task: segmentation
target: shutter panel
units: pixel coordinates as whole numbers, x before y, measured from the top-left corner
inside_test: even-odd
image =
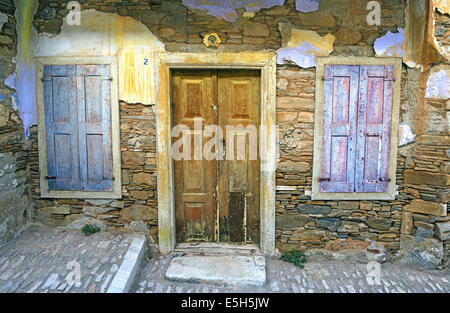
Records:
[[[113,177],[111,139],[111,114],[110,105],[111,101],[110,96],[111,86],[109,65],[77,65],[77,72],[78,102],[78,120],[80,171],[82,186],[82,190],[87,191],[111,191]]]
[[[386,192],[388,184],[391,120],[393,93],[393,66],[361,66],[360,79],[360,92],[358,114],[357,151],[355,186],[356,192]]]
[[[331,65],[326,65],[324,75],[324,88],[323,137],[320,188],[320,192],[354,192],[354,171],[356,147],[356,116],[358,92],[359,66]]]
[[[47,161],[47,178],[49,190],[80,190],[80,182],[78,160],[77,116],[76,101],[75,76],[75,66],[44,66],[44,76],[43,80],[44,94],[44,106],[46,139]]]

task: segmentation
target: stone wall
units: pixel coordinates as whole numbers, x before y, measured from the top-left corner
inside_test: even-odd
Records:
[[[427,239],[430,245],[420,248],[436,258],[431,264],[438,266],[448,257],[448,218],[445,205],[447,201],[449,145],[448,136],[449,101],[445,99],[425,99],[426,85],[431,68],[425,66],[424,71],[403,65],[401,91],[400,123],[407,123],[417,137],[412,142],[399,148],[397,167],[398,196],[392,201],[312,201],[306,192],[311,188],[313,148],[315,67],[303,69],[295,65],[279,64],[277,72],[277,122],[280,128],[280,165],[277,171],[276,218],[276,230],[277,248],[282,251],[293,248],[322,248],[333,251],[354,249],[377,256],[384,248],[392,253],[405,250],[400,256],[405,262],[416,257],[410,243]],[[93,9],[131,17],[141,22],[165,44],[166,50],[200,52],[223,51],[276,50],[286,46],[292,35],[280,28],[280,23],[296,29],[313,31],[323,37],[330,33],[335,37],[331,55],[375,56],[373,45],[376,39],[405,26],[405,0],[379,0],[382,8],[381,26],[367,26],[366,1],[346,0],[321,0],[318,11],[307,13],[297,12],[294,0],[286,0],[283,6],[276,6],[253,13],[237,8],[237,21],[228,22],[196,9],[189,9],[179,1],[110,1],[80,0],[82,9]],[[121,102],[122,197],[121,201],[40,199],[37,154],[37,136],[32,134],[33,147],[32,158],[32,188],[34,201],[38,208],[37,219],[57,225],[68,224],[82,217],[105,224],[145,231],[149,229],[156,242],[157,230],[155,124],[153,107]],[[65,5],[68,1],[40,0],[33,25],[39,33],[58,34],[67,11]],[[435,38],[443,46],[448,47],[448,16],[436,12]],[[202,44],[203,36],[209,32],[217,32],[222,42],[218,49],[210,50]],[[430,248],[437,247],[438,253],[429,252]]]
[[[28,156],[25,145],[23,125],[16,107],[15,98],[14,79],[12,75],[15,69],[14,58],[16,51],[17,40],[16,31],[16,21],[14,16],[15,10],[14,4],[12,0],[0,0],[0,7],[0,119],[0,246],[13,237],[30,218],[31,214],[31,202],[27,183],[28,181]]]
[[[80,228],[87,222],[100,224],[102,226],[126,227],[132,230],[150,232],[152,236],[157,236],[156,165],[156,132],[155,117],[152,106],[138,105],[130,105],[120,101],[120,125],[122,173],[122,199],[118,200],[53,199],[44,199],[40,197],[37,128],[33,129],[31,138],[34,152],[31,165],[31,188],[34,202],[38,207],[36,219],[41,222],[55,226],[61,226],[73,223],[68,227]]]
[[[315,71],[302,69],[295,67],[283,67],[278,69],[277,100],[277,122],[280,127],[280,162],[277,174],[277,186],[296,186],[296,191],[278,190],[277,195],[277,201],[276,236],[279,249],[284,251],[293,248],[323,248],[335,251],[347,249],[365,249],[373,241],[383,244],[387,250],[395,251],[400,249],[400,231],[402,207],[409,201],[404,193],[403,182],[404,159],[399,155],[397,167],[397,183],[399,187],[399,194],[394,201],[315,201],[305,194],[307,190],[311,191],[313,154],[313,135],[314,127],[313,120]]]

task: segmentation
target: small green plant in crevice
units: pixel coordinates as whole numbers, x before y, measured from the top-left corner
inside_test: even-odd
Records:
[[[282,254],[282,257],[283,261],[292,263],[302,269],[304,268],[304,264],[307,260],[307,255],[303,252],[305,251],[293,249],[291,251],[287,251]]]
[[[85,224],[83,228],[82,229],[82,233],[83,231],[84,235],[88,236],[101,231],[101,228],[95,225],[89,224]]]

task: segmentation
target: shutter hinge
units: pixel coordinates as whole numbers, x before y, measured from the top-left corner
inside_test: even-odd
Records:
[[[51,179],[52,180],[56,179],[56,177],[54,176],[45,176],[46,181],[47,180]]]
[[[390,178],[381,178],[381,177],[377,180],[381,182],[383,181],[387,181],[387,182],[391,181]]]
[[[330,180],[330,178],[319,178],[319,180],[318,178],[319,182],[327,181],[328,183]]]
[[[115,181],[115,177],[109,178],[103,177],[103,180],[110,180]]]
[[[110,78],[103,79],[106,80],[113,81],[113,77],[108,77]]]
[[[384,81],[391,81],[395,82],[397,80],[394,78],[390,79],[384,79]]]

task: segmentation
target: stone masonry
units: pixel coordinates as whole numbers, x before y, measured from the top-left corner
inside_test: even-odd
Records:
[[[448,259],[449,247],[447,203],[449,169],[448,165],[450,146],[448,134],[449,99],[424,98],[431,66],[425,65],[423,70],[402,65],[400,123],[408,123],[416,136],[413,142],[399,148],[397,167],[398,196],[392,201],[312,201],[309,196],[312,180],[315,80],[315,68],[302,68],[292,64],[278,64],[277,69],[277,123],[280,129],[280,161],[275,183],[279,187],[276,196],[276,237],[278,250],[318,248],[337,252],[350,249],[376,254],[384,249],[394,256],[407,263],[415,261],[429,267],[443,267]],[[86,0],[79,1],[83,10],[90,9],[132,17],[141,22],[164,43],[167,51],[211,52],[201,42],[207,32],[217,32],[222,43],[216,51],[277,50],[285,46],[286,39],[280,30],[280,23],[289,24],[297,29],[314,31],[321,36],[332,34],[335,38],[331,55],[352,56],[376,56],[372,46],[377,38],[406,26],[406,0],[379,0],[382,8],[381,26],[369,26],[366,22],[366,1],[341,0],[321,0],[318,12],[302,13],[296,10],[294,0],[286,0],[284,5],[260,10],[254,14],[244,14],[245,9],[237,9],[238,19],[234,22],[228,22],[187,7],[180,1],[108,1]],[[63,225],[75,222],[81,218],[94,220],[104,225],[147,232],[153,242],[157,242],[156,137],[154,106],[120,102],[122,169],[122,199],[115,200],[40,199],[39,181],[37,127],[30,129],[30,149],[28,153],[30,184],[36,219],[51,225]],[[41,0],[32,24],[39,33],[59,34],[63,19],[67,14],[66,1]],[[433,12],[436,23],[434,34],[439,46],[448,47],[448,15]],[[26,180],[26,165],[16,165],[17,172]],[[21,129],[19,125],[10,127],[9,135]],[[441,56],[439,64],[448,64],[448,60]],[[0,153],[12,149],[1,146]],[[0,128],[0,145],[4,131]],[[19,160],[21,152],[13,152]],[[21,136],[17,140],[22,145]]]
[[[24,132],[21,120],[18,113],[15,101],[14,76],[13,74],[15,69],[14,58],[16,51],[17,38],[16,33],[15,7],[12,0],[1,0],[0,5],[0,119],[0,247],[10,240],[31,217],[31,202],[28,184],[28,156],[24,139]]]

